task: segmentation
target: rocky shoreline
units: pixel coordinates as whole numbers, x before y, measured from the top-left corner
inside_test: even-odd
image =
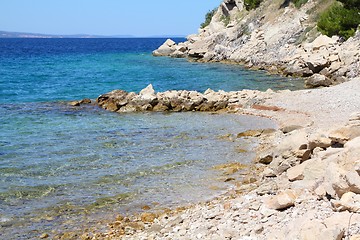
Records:
[[[272,73],[280,73],[287,76],[298,76],[306,78],[305,84],[308,88],[337,85],[327,88],[293,91],[266,91],[244,90],[236,92],[229,92],[208,90],[203,93],[188,91],[171,91],[156,93],[151,84],[138,94],[117,90],[99,96],[96,104],[107,110],[121,113],[139,111],[229,111],[238,114],[250,114],[272,118],[279,123],[281,129],[274,131],[252,131],[240,134],[239,137],[258,138],[260,144],[254,164],[249,168],[247,180],[229,189],[228,193],[208,202],[161,213],[146,212],[130,218],[120,216],[110,225],[108,233],[84,234],[82,239],[203,239],[272,240],[299,239],[360,240],[360,55],[360,32],[345,42],[337,37],[330,38],[317,33],[313,14],[322,5],[316,1],[309,1],[298,10],[293,6],[282,7],[278,1],[264,1],[257,10],[246,12],[243,0],[223,0],[210,24],[195,35],[189,36],[186,42],[177,44],[169,39],[161,47],[152,53],[156,56],[185,57],[195,61],[212,62],[235,62],[250,68],[265,69]],[[74,105],[82,104],[76,101]]]
[[[298,9],[291,4],[285,6],[279,1],[263,1],[259,8],[248,12],[245,8],[243,0],[224,0],[216,11],[209,25],[202,29],[198,33],[187,37],[187,41],[177,44],[170,39],[153,52],[153,56],[167,56],[179,58],[187,58],[193,61],[237,63],[249,68],[267,70],[271,73],[276,73],[288,76],[305,77],[305,87],[310,88],[334,85],[360,76],[360,31],[346,41],[336,36],[331,38],[321,34],[317,31],[315,19],[320,10],[325,8],[332,2],[308,1]]]
[[[244,239],[349,239],[353,240],[360,239],[360,158],[360,79],[358,78],[332,87],[319,89],[292,91],[270,91],[265,92],[246,90],[231,93],[208,91],[204,93],[192,93],[205,102],[209,100],[206,96],[210,94],[216,96],[228,104],[219,104],[224,107],[215,110],[228,111],[240,114],[251,114],[275,119],[280,124],[280,129],[275,131],[251,131],[240,133],[237,137],[246,137],[257,138],[260,142],[254,165],[249,168],[247,180],[236,185],[225,194],[209,202],[195,205],[191,207],[157,213],[149,211],[130,218],[121,217],[109,225],[110,229],[107,233],[89,234],[82,235],[86,239]],[[122,112],[152,110],[146,104],[150,104],[153,110],[156,106],[146,101],[134,108],[132,101],[128,102],[132,108],[127,107],[125,111],[115,99],[123,103],[124,91],[101,95],[97,101],[99,105],[108,110]],[[171,93],[179,98],[183,93],[188,97],[189,91],[171,91],[167,93],[155,93],[151,85],[138,94],[128,93],[139,103],[138,99],[157,102],[164,101],[160,97]],[[186,109],[181,102],[175,111],[188,111],[202,110],[196,108]],[[235,101],[229,101],[230,96],[241,96]],[[152,98],[145,97],[150,93]],[[121,97],[116,97],[119,92]]]
[[[115,90],[99,96],[96,100],[97,104],[104,109],[115,112],[121,113],[143,111],[169,111],[173,112],[198,111],[209,112],[207,111],[234,110],[245,107],[260,107],[259,104],[274,92],[270,89],[265,92],[254,90],[247,90],[227,92],[221,90],[217,92],[209,89],[202,93],[195,91],[187,91],[187,90],[159,92],[156,93],[152,85],[150,84],[138,93],[130,92],[131,93],[121,90]],[[77,102],[73,102],[73,105],[79,105],[87,101],[83,100]]]

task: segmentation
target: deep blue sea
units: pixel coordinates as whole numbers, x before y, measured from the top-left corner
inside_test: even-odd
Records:
[[[141,206],[148,205],[153,209],[169,207],[205,200],[218,194],[229,186],[224,183],[221,173],[213,169],[214,165],[237,161],[246,163],[252,160],[254,143],[249,140],[227,140],[221,136],[236,134],[247,129],[273,127],[272,121],[255,117],[224,114],[194,113],[144,113],[122,114],[107,112],[94,106],[70,107],[65,101],[87,98],[95,99],[99,95],[115,89],[138,92],[151,83],[157,91],[176,89],[204,91],[208,88],[227,91],[247,89],[297,89],[302,87],[302,81],[268,75],[264,72],[247,70],[235,65],[195,63],[186,60],[152,56],[151,52],[162,44],[166,39],[0,39],[0,239],[35,239],[43,233],[54,234],[94,225],[102,219],[110,219],[117,214],[127,214],[141,211]]]

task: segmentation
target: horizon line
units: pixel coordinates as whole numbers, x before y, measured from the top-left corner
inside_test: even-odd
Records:
[[[160,38],[171,37],[182,38],[186,38],[187,35],[179,34],[160,34],[144,36],[140,36],[127,34],[105,35],[89,34],[51,34],[37,33],[23,32],[1,31],[0,29],[0,38]]]

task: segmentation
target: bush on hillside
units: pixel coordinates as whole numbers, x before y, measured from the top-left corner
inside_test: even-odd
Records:
[[[259,7],[260,3],[264,0],[244,0],[244,3],[246,10],[250,11],[248,10],[257,9],[255,8]]]
[[[211,21],[217,10],[217,8],[216,8],[212,10],[207,12],[207,14],[205,16],[205,20],[200,26],[202,29],[209,25]]]
[[[359,12],[360,4],[360,0],[341,0],[344,4],[337,2],[330,7],[329,9],[322,13],[317,24],[319,31],[324,34],[331,37],[332,36],[337,35],[342,37],[346,40],[347,39],[355,34],[356,30],[360,23],[360,16]],[[352,6],[356,5],[356,7]]]
[[[360,1],[358,0],[337,0],[342,3],[343,3],[344,8],[351,9],[353,8],[359,10],[360,8]]]
[[[299,8],[304,4],[308,2],[308,0],[291,0],[291,2],[293,2],[296,8]]]

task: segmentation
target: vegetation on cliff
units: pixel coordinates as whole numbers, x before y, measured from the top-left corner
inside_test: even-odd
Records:
[[[339,0],[339,2],[336,2],[320,16],[317,26],[319,31],[324,34],[328,36],[338,35],[346,39],[354,35],[360,23],[360,0]]]
[[[259,7],[260,3],[264,0],[244,0],[244,4],[246,9],[248,10],[257,9],[255,8]]]
[[[214,9],[207,12],[205,16],[205,21],[199,26],[202,28],[204,28],[209,25],[211,21],[217,10],[217,8],[214,8]]]
[[[263,0],[244,0],[244,3],[245,7],[248,11],[254,9],[258,8]],[[295,7],[299,8],[304,4],[308,2],[308,0],[284,0],[282,6],[287,6],[291,3],[290,2],[294,4],[295,6]]]

